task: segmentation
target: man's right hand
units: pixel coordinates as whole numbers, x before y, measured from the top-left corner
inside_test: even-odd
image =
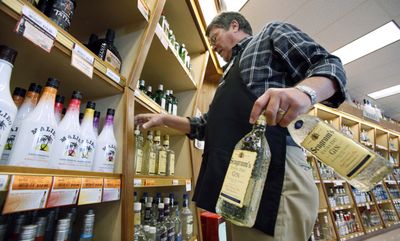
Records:
[[[141,128],[146,129],[154,127],[157,127],[165,125],[164,120],[164,116],[165,118],[166,114],[158,114],[149,113],[145,114],[139,114],[134,117],[134,119],[135,125],[139,125]]]

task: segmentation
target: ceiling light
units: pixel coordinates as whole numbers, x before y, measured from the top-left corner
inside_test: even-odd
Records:
[[[357,39],[332,53],[333,55],[338,56],[341,60],[343,65],[353,61],[388,45],[399,40],[400,38],[400,29],[394,21],[392,21]]]
[[[395,85],[397,86],[394,86],[384,89],[368,94],[368,96],[374,99],[378,99],[393,95],[398,94],[400,93],[400,85]]]

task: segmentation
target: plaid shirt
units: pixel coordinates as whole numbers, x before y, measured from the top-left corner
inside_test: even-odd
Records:
[[[254,36],[249,36],[240,41],[232,50],[232,56],[231,61],[242,51],[239,66],[241,73],[241,77],[249,89],[258,97],[262,95],[268,88],[283,88],[295,86],[299,82],[307,78],[314,76],[323,76],[336,81],[341,89],[331,97],[321,103],[334,107],[339,106],[346,98],[346,89],[345,91],[346,79],[345,72],[339,58],[330,54],[321,46],[315,42],[307,35],[291,24],[279,22],[273,22],[264,27],[260,33]],[[203,139],[207,122],[207,113],[201,117],[189,118],[191,127],[191,132],[188,136],[191,138]]]

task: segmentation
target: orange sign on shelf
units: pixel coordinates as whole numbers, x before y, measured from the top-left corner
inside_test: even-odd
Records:
[[[119,179],[105,178],[104,180],[104,184],[102,201],[104,202],[111,201],[120,200],[120,196],[121,180]]]
[[[99,203],[102,201],[103,183],[103,178],[82,178],[82,185],[78,201],[78,205],[90,204],[95,203]]]
[[[53,184],[49,197],[46,207],[53,207],[69,205],[76,204],[78,196],[82,181],[82,178],[76,177],[54,177]]]

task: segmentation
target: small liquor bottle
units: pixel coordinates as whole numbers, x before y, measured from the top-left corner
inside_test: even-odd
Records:
[[[96,53],[99,57],[108,63],[112,66],[119,72],[120,72],[122,63],[122,59],[117,49],[114,45],[115,32],[111,29],[108,29],[106,33],[106,37],[97,41],[93,44],[93,48],[92,51]]]
[[[12,98],[18,109],[21,106],[24,100],[25,94],[26,94],[26,90],[22,88],[18,87],[16,87],[13,92]]]

